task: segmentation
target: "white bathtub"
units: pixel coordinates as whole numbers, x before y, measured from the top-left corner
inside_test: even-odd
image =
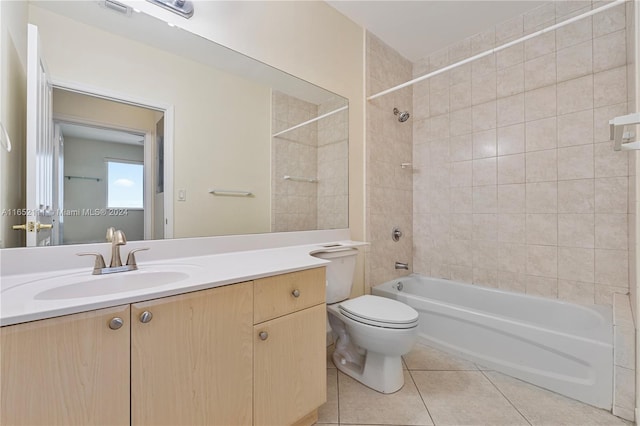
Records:
[[[392,298],[408,304],[420,313],[419,341],[536,385],[601,408],[611,409],[613,389],[613,333],[611,309],[599,306],[588,307],[560,301],[445,280],[429,278],[416,274],[403,277],[372,288],[372,294]]]

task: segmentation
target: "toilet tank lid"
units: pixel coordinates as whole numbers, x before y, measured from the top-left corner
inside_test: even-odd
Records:
[[[395,324],[403,324],[415,322],[419,315],[417,311],[408,305],[398,301],[380,296],[368,295],[364,295],[340,303],[340,308],[356,316],[370,320]]]
[[[350,247],[345,247],[343,248],[333,249],[329,251],[323,251],[312,253],[312,256],[317,257],[323,259],[331,259],[358,255],[358,249]]]

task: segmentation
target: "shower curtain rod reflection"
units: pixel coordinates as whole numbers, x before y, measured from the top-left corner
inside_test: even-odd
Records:
[[[605,5],[548,27],[504,44],[442,68],[409,81],[390,88],[375,94],[368,97],[367,100],[372,100],[430,78],[471,62],[528,40],[537,36],[557,29],[577,21],[604,11],[621,4],[625,4],[626,0],[616,0]]]
[[[322,115],[301,123],[289,128],[276,133],[271,136],[276,137],[288,132],[304,126],[327,117],[335,114],[344,110],[348,109],[348,105],[342,107],[324,114]]]

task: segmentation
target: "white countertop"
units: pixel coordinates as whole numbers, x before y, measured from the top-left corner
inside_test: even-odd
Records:
[[[106,275],[92,275],[92,268],[81,268],[4,276],[0,284],[0,326],[4,326],[148,300],[241,282],[274,275],[325,266],[327,261],[311,256],[312,252],[331,251],[330,245],[337,244],[341,247],[361,247],[367,243],[351,241],[341,241],[333,243],[312,244],[199,256],[178,258],[138,263],[139,270]],[[84,297],[45,299],[37,296],[53,288],[61,286],[67,279],[71,282],[77,282],[80,277],[82,282],[96,281],[117,275],[132,277],[136,274],[144,274],[151,270],[156,271],[188,270],[188,276],[180,281],[155,286],[103,295]]]

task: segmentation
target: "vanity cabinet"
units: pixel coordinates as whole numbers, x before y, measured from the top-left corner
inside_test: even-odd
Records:
[[[237,284],[184,294],[131,305],[131,425],[252,425],[252,404],[253,282]]]
[[[326,401],[326,350],[325,267],[309,270],[94,311],[2,327],[0,344],[2,397],[0,416],[0,425],[215,425],[236,426],[256,424],[273,426],[312,424],[317,416],[317,408]]]
[[[317,418],[317,408],[326,401],[326,325],[325,268],[318,268],[256,280],[254,287],[254,328],[253,347],[254,393],[254,425],[263,426],[301,424],[313,424]]]
[[[130,306],[126,305],[49,319],[30,322],[0,328],[1,390],[0,425],[125,425],[129,423],[130,411],[129,384]]]

